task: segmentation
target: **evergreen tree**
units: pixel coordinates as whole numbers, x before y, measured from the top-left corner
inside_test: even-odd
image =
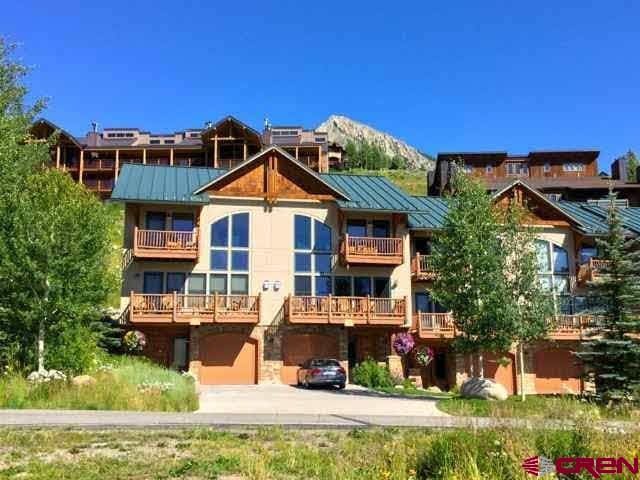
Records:
[[[350,169],[359,168],[359,154],[357,145],[353,141],[349,140],[345,146],[346,163],[346,167]]]
[[[600,258],[605,261],[597,279],[589,284],[589,298],[592,312],[596,317],[598,326],[591,331],[589,340],[577,355],[584,363],[587,379],[595,383],[596,397],[603,402],[630,400],[639,401],[640,389],[640,242],[637,238],[626,238],[618,210],[615,206],[615,195],[610,195],[610,204],[608,212],[608,230],[606,235],[597,241]]]
[[[637,175],[637,171],[639,164],[638,158],[633,151],[629,150],[626,155],[627,163],[627,177],[628,181],[633,182],[638,182]]]

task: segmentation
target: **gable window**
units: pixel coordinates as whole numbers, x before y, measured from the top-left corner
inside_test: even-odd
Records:
[[[543,166],[543,170],[546,174],[547,173],[551,172],[551,167],[550,163],[546,162]]]
[[[149,144],[153,145],[157,145],[161,143],[159,139],[153,139],[151,140],[150,140]]]
[[[514,176],[528,175],[528,168],[527,164],[520,162],[506,162],[506,171],[507,175]]]
[[[219,219],[211,225],[211,244],[210,267],[214,273],[210,274],[209,289],[210,293],[241,295],[248,295],[249,285],[249,213],[238,213]]]
[[[555,308],[557,313],[570,313],[569,256],[567,250],[562,247],[543,240],[538,240],[535,242],[538,264],[538,277],[544,289],[550,292],[553,297]]]
[[[322,222],[303,215],[294,215],[294,294],[298,296],[326,296],[331,294],[333,290],[332,279],[333,262],[332,241],[332,229]]]
[[[492,174],[493,172],[493,166],[491,165],[487,165],[485,168],[486,175],[487,174]]]

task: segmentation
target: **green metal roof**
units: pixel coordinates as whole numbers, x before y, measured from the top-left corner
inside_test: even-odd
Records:
[[[360,210],[383,211],[402,213],[415,212],[421,210],[421,205],[411,196],[398,187],[385,177],[379,176],[344,174],[332,173],[319,174],[321,179],[343,193],[350,200],[337,200],[338,205],[345,210]]]
[[[411,229],[424,229],[433,230],[442,228],[444,224],[448,211],[448,204],[446,199],[442,197],[412,197],[421,207],[419,212],[408,214],[408,227]]]
[[[204,194],[193,195],[193,192],[200,186],[225,173],[222,169],[131,164],[124,164],[111,196],[111,200],[122,201],[132,201],[148,203],[168,203],[209,204],[208,195]]]

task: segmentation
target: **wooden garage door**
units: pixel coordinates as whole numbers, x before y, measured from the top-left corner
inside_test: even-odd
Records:
[[[546,349],[535,352],[534,366],[536,375],[535,383],[536,393],[541,394],[564,393],[580,393],[581,389],[581,378],[582,369],[575,356],[567,349]]]
[[[225,333],[223,334],[211,334],[204,337],[200,340],[199,353],[201,361],[200,380],[201,384],[257,384],[257,341],[245,334],[237,333]]]
[[[300,364],[313,357],[325,357],[338,359],[339,353],[338,338],[327,335],[319,334],[290,334],[284,336],[282,345],[283,365],[281,372],[281,382],[288,384],[295,384],[297,381],[297,372]]]
[[[501,354],[485,353],[483,357],[484,359],[484,374],[486,378],[490,378],[503,385],[511,396],[516,393],[515,360],[514,354]],[[498,360],[503,358],[507,358],[510,360],[508,365],[499,365]]]

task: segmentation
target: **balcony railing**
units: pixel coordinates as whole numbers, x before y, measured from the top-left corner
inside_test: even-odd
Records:
[[[180,294],[175,292],[167,294],[142,294],[131,292],[130,297],[130,323],[187,323],[195,325],[202,323],[258,323],[260,315],[260,296],[239,295],[197,294]]]
[[[403,243],[402,238],[355,237],[346,234],[342,239],[340,250],[343,263],[348,264],[367,264],[400,265],[403,261]]]
[[[585,339],[590,331],[597,326],[597,318],[592,315],[581,314],[573,315],[568,315],[563,314],[554,316],[548,320],[549,332],[549,338],[556,340],[580,340]],[[455,337],[457,333],[451,313],[427,313],[419,312],[414,315],[414,327],[418,332],[419,338],[432,339],[451,339]]]
[[[198,256],[198,229],[196,228],[191,231],[142,230],[135,227],[134,232],[134,241],[133,256],[139,258],[170,259],[175,259],[196,260]]]
[[[85,171],[90,170],[113,170],[115,167],[115,159],[111,158],[106,158],[102,159],[102,158],[95,159],[89,158],[90,159],[85,159],[83,167]]]
[[[429,255],[416,254],[412,259],[411,264],[411,271],[412,277],[416,280],[433,280],[435,277],[435,271],[432,265],[431,258],[433,258]]]
[[[97,179],[87,178],[89,179],[84,179],[83,183],[88,190],[94,192],[112,192],[114,185],[114,179]]]
[[[290,323],[307,323],[338,324],[347,326],[360,325],[394,325],[399,326],[405,324],[407,298],[342,297],[338,296],[315,297],[311,296],[288,296],[285,308],[286,315]]]
[[[605,260],[595,258],[591,258],[586,262],[579,266],[577,278],[578,284],[583,285],[587,282],[595,281],[598,275],[602,273],[603,270],[606,270],[609,262]]]
[[[418,332],[420,338],[436,339],[437,338],[454,338],[455,334],[455,327],[451,313],[433,313],[418,312],[414,316]]]

